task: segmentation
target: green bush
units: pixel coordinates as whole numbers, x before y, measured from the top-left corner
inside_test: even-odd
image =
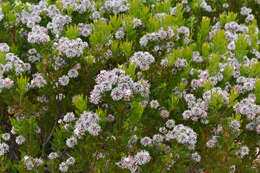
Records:
[[[127,172],[162,173],[167,172],[208,173],[247,173],[259,171],[260,121],[260,34],[259,30],[260,0],[89,0],[47,0],[35,1],[1,0],[0,5],[0,133],[0,172],[73,172],[106,173]]]

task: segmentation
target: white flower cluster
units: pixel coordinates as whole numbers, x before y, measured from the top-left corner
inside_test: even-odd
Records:
[[[37,73],[33,74],[33,79],[32,79],[30,84],[30,88],[36,88],[36,87],[40,88],[44,87],[47,83],[47,82],[44,78],[41,73]]]
[[[120,161],[116,163],[117,166],[123,169],[128,169],[132,172],[130,173],[136,173],[138,170],[139,166],[140,164],[140,166],[148,163],[149,161],[150,163],[151,157],[148,151],[143,150],[139,152],[134,156],[123,157]]]
[[[122,27],[120,29],[116,31],[115,36],[116,39],[121,40],[124,38],[125,34],[125,33]]]
[[[101,18],[100,12],[99,11],[95,11],[91,14],[90,19],[92,19],[93,20]]]
[[[80,23],[78,25],[79,33],[80,35],[86,37],[90,36],[90,35],[92,31],[91,25],[90,24],[86,24]]]
[[[153,140],[149,137],[145,136],[147,137],[143,137],[140,141],[141,144],[146,147],[147,146],[152,146],[153,144]]]
[[[64,75],[60,77],[59,80],[58,80],[60,85],[65,86],[69,84],[69,77],[66,75]]]
[[[238,23],[234,22],[228,22],[230,23],[226,23],[224,27],[225,29],[225,34],[226,38],[229,42],[228,47],[229,50],[231,51],[235,50],[236,47],[235,42],[237,40],[238,36],[238,32],[246,33],[248,31],[248,27],[243,25],[239,25]],[[251,44],[250,37],[249,35],[245,34],[245,38],[246,38],[249,45]]]
[[[136,66],[140,67],[141,70],[144,71],[148,70],[151,63],[152,64],[155,60],[155,59],[149,52],[145,52],[139,51],[140,52],[135,52],[133,56],[130,59],[130,61],[135,63]]]
[[[134,28],[138,28],[138,27],[142,26],[142,21],[140,19],[136,18],[133,19],[134,27]]]
[[[213,148],[216,144],[218,141],[217,140],[217,136],[212,136],[212,138],[211,139],[207,141],[206,146],[209,148]]]
[[[34,48],[30,49],[29,48],[28,53],[29,54],[28,61],[30,61],[32,63],[37,62],[38,61],[39,63],[41,56],[41,54],[37,52],[38,51]]]
[[[0,51],[3,52],[9,52],[10,49],[7,43],[0,43]]]
[[[106,0],[104,5],[105,9],[114,13],[126,12],[128,9],[129,11],[130,5],[131,4],[127,3],[127,0]]]
[[[203,58],[204,57],[200,56],[200,52],[199,51],[195,51],[193,52],[192,61],[199,63],[203,62]]]
[[[164,28],[160,28],[157,32],[149,33],[141,37],[141,38],[139,42],[141,46],[148,46],[146,45],[150,42],[148,41],[159,42],[162,40],[164,40],[172,38],[174,36],[174,32],[171,27],[168,27],[166,31],[165,32]]]
[[[7,53],[5,57],[6,62],[7,60],[6,64],[0,64],[0,93],[4,87],[5,88],[9,89],[14,85],[14,81],[7,77],[5,78],[3,78],[3,74],[12,70],[14,66],[14,69],[17,75],[22,73],[22,72],[30,70],[30,64],[26,63],[23,62],[20,58],[16,56],[12,53]],[[0,43],[0,51],[3,52],[8,52],[9,50],[9,46],[5,43]]]
[[[205,0],[203,0],[200,5],[205,11],[210,12],[212,11],[212,9],[210,5],[209,6]]]
[[[14,85],[14,81],[9,78],[2,78],[4,79],[0,78],[0,93],[4,87],[5,88],[9,89]]]
[[[178,30],[178,36],[183,35],[186,37],[189,37],[190,36],[190,32],[189,28],[185,26],[180,26],[182,27],[178,28],[177,32]]]
[[[21,13],[20,19],[23,24],[27,24],[25,25],[29,28],[33,28],[36,24],[36,23],[40,23],[41,22],[41,18],[40,15],[44,9],[45,11],[47,7],[47,2],[45,1],[40,1],[38,5],[31,5],[29,8],[29,12],[28,12],[24,10]]]
[[[73,112],[69,112],[63,117],[63,121],[67,123],[71,122],[75,120],[75,114]]]
[[[241,126],[239,121],[237,120],[232,120],[229,125],[229,128],[233,131],[239,131],[240,130],[240,126]]]
[[[32,27],[32,32],[29,32],[28,35],[28,42],[31,43],[35,43],[39,44],[48,42],[50,39],[50,38],[48,34],[46,34],[47,30],[45,27],[41,27],[40,25],[36,25]]]
[[[255,89],[256,83],[256,78],[248,78],[241,76],[239,76],[236,81],[238,84],[239,85],[235,85],[235,89],[240,93],[245,93],[247,91],[253,91],[251,90]]]
[[[63,67],[63,66],[67,64],[67,63],[64,59],[59,56],[56,56],[54,57],[55,63],[53,63],[53,68],[57,71]]]
[[[249,148],[246,146],[244,146],[240,148],[240,150],[236,152],[236,154],[238,157],[243,158],[245,156],[249,154]]]
[[[53,20],[50,22],[48,22],[47,27],[49,29],[53,32],[51,33],[57,34],[55,35],[60,35],[61,31],[62,33],[63,27],[67,24],[69,24],[72,20],[70,16],[66,15],[65,16],[61,15],[59,10],[58,10],[56,6],[50,5],[52,6],[49,6],[46,12],[47,12],[47,15]]]
[[[206,101],[212,101],[212,98],[211,100],[212,95],[216,94],[221,97],[225,104],[228,104],[229,102],[229,93],[221,88],[219,87],[215,87],[217,88],[212,88],[212,89],[207,91],[204,93],[203,94],[203,99]]]
[[[190,110],[185,110],[182,115],[184,120],[192,119],[190,120],[194,121],[198,121],[199,118],[201,122],[207,124],[208,122],[208,120],[206,120],[207,116],[208,104],[207,102],[201,99],[197,99],[197,101],[195,97],[193,94],[186,94],[184,97],[187,103]]]
[[[246,98],[240,101],[240,102],[233,106],[234,109],[236,113],[241,113],[239,114],[246,115],[248,120],[249,121],[251,121],[246,125],[246,129],[251,131],[256,130],[257,133],[260,134],[260,116],[256,116],[259,115],[260,115],[260,106],[255,104],[256,98],[257,97],[253,94],[249,94],[248,98]]]
[[[4,14],[2,12],[2,8],[0,6],[0,21],[4,18]]]
[[[192,159],[197,162],[200,162],[201,158],[201,156],[197,153],[199,152],[194,152],[196,153],[192,153],[191,156]]]
[[[18,145],[22,145],[25,141],[25,138],[22,136],[20,135],[16,137],[16,140],[15,140]]]
[[[10,140],[11,135],[9,133],[6,133],[2,134],[2,136],[3,140],[8,141]]]
[[[0,141],[0,157],[7,153],[9,150],[9,145],[8,145],[5,143]]]
[[[86,131],[93,136],[98,136],[101,131],[101,127],[98,123],[100,119],[96,113],[88,112],[84,111],[80,116],[80,117],[76,122],[75,126],[74,127],[74,134],[79,138],[80,138],[85,135],[85,133]]]
[[[77,138],[73,136],[72,136],[66,140],[66,144],[69,148],[73,148],[77,143]]]
[[[175,68],[176,66],[177,70],[183,70],[188,64],[186,60],[187,59],[182,59],[178,58],[177,62],[175,64]]]
[[[48,103],[48,97],[45,95],[41,95],[43,96],[38,96],[37,98],[37,102],[38,101],[41,103]]]
[[[129,101],[131,97],[133,97],[134,93],[140,93],[142,97],[147,97],[149,96],[149,92],[150,84],[146,81],[145,80],[134,82],[131,78],[131,77],[125,74],[125,71],[116,68],[110,71],[102,70],[97,76],[95,80],[97,84],[95,85],[93,90],[91,92],[90,98],[90,102],[96,104],[100,103],[102,94],[107,91],[111,91],[111,96],[114,101],[118,101],[122,99]],[[115,86],[114,88],[112,87]]]
[[[179,125],[174,126],[173,130],[169,130],[165,136],[165,137],[167,141],[174,139],[176,139],[178,143],[184,144],[185,145],[190,149],[194,149],[197,142],[197,134],[189,127],[185,126],[182,124],[177,124]]]
[[[48,156],[49,159],[51,160],[55,159],[59,157],[58,153],[54,152],[51,152]]]
[[[44,163],[42,159],[38,158],[34,158],[30,156],[25,155],[23,159],[23,161],[27,169],[27,170],[31,170],[35,167],[39,167],[40,166],[44,164],[42,163]]]
[[[252,9],[250,9],[252,8],[242,7],[240,13],[241,15],[246,16],[247,16],[245,20],[247,23],[248,23],[256,18],[253,16],[255,15],[251,14],[252,13]]]
[[[69,7],[74,9],[72,10],[79,12],[81,14],[87,11],[93,11],[95,9],[94,4],[93,6],[89,0],[60,0],[60,2],[61,2],[63,6],[63,10],[65,10],[69,8]]]
[[[67,172],[69,168],[70,165],[74,165],[75,161],[75,158],[73,157],[69,157],[65,162],[61,162],[59,165],[59,170],[62,172]]]
[[[7,61],[6,64],[3,65],[3,64],[0,65],[2,69],[1,74],[5,73],[3,72],[8,72],[12,70],[13,68],[13,66],[16,73],[16,75],[18,75],[26,71],[29,71],[31,67],[29,63],[25,63],[18,57],[12,53],[7,53],[5,59]]]
[[[253,11],[252,10],[251,8],[243,7],[242,6],[240,13],[241,15],[246,16],[251,15],[249,14]]]
[[[209,40],[212,40],[214,34],[215,35],[217,32],[218,31],[221,29],[221,24],[222,23],[218,22],[216,24],[211,27],[211,31],[209,33]]]
[[[69,40],[68,38],[64,37],[63,37],[59,39],[57,50],[58,50],[60,54],[64,54],[69,58],[78,57],[83,55],[84,48],[89,46],[88,45],[87,42],[83,42],[80,38],[78,38],[75,40]]]

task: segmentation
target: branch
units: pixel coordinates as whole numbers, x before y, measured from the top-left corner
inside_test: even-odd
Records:
[[[45,147],[49,142],[56,128],[57,124],[57,117],[58,117],[57,115],[53,126],[51,132],[48,137],[46,141],[42,144],[42,151],[44,154]]]

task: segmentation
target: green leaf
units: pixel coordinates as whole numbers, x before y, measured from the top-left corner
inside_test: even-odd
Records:
[[[70,40],[78,38],[79,32],[78,26],[76,25],[69,25],[69,27],[68,25],[65,33],[65,36],[69,38]]]
[[[29,81],[29,78],[27,77],[20,76],[20,78],[18,78],[16,84],[17,82],[18,88],[17,89],[18,93],[21,93],[19,94],[24,95],[26,93],[26,89]]]
[[[226,52],[227,48],[227,41],[225,35],[225,31],[223,30],[219,30],[219,32],[218,30],[214,36],[213,34],[213,40],[215,51],[221,54],[224,54]]]
[[[237,40],[235,42],[236,47],[235,50],[235,56],[241,63],[243,60],[243,58],[246,54],[247,56],[248,51],[247,49],[248,45],[246,39],[245,40],[245,35],[239,34]]]
[[[79,114],[86,110],[87,110],[87,105],[88,101],[87,96],[84,97],[81,93],[80,95],[74,96],[72,101],[74,105],[75,105],[78,110],[77,114],[78,113]]]

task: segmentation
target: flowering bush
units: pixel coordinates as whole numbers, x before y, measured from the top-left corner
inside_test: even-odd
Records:
[[[0,129],[0,172],[70,172],[111,173],[115,172],[150,173],[176,172],[203,173],[216,172],[244,173],[257,172],[259,168],[260,124],[260,34],[259,30],[260,0],[118,0],[47,0],[35,1],[2,0],[0,4],[0,101],[1,118]]]

